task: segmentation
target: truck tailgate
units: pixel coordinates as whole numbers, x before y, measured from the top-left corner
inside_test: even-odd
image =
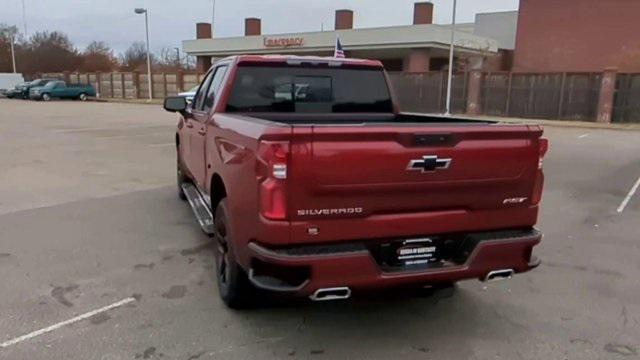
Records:
[[[288,203],[290,218],[293,222],[362,218],[380,215],[415,215],[460,210],[470,214],[476,211],[520,209],[531,207],[532,195],[538,171],[540,128],[534,125],[472,125],[364,126],[325,126],[295,127],[293,136]]]

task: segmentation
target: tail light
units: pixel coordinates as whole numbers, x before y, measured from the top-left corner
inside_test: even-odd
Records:
[[[548,150],[549,146],[548,139],[544,138],[540,138],[539,141],[539,154],[538,169],[541,170],[543,166],[543,160]]]
[[[548,139],[544,138],[539,138],[539,149],[538,168],[535,179],[532,197],[532,204],[537,205],[541,200],[543,188],[544,179],[544,175],[542,170],[543,166],[543,160],[548,150],[549,146]]]
[[[282,220],[286,219],[287,212],[286,205],[287,201],[286,196],[287,162],[289,151],[289,143],[276,141],[262,141],[259,146],[258,153],[258,173],[261,177],[260,188],[260,209],[261,213],[265,218],[273,220]]]

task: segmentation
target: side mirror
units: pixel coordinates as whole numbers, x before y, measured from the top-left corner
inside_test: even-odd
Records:
[[[164,104],[163,106],[166,111],[173,112],[183,112],[186,110],[187,106],[187,102],[185,98],[180,96],[176,96],[174,97],[166,97],[164,100]]]

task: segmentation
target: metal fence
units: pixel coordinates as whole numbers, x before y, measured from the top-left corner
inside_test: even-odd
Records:
[[[100,97],[107,98],[117,98],[126,99],[145,98],[149,98],[149,87],[147,74],[142,73],[124,72],[110,72],[106,73],[50,73],[40,74],[40,77],[46,78],[67,79],[71,83],[80,83],[89,84],[93,86]],[[160,98],[175,95],[180,92],[190,89],[199,84],[203,76],[202,74],[154,73],[152,76],[153,98]]]
[[[490,116],[593,121],[597,118],[597,111],[602,77],[602,73],[525,73],[489,72],[482,75],[480,86],[480,104],[481,114]],[[447,80],[447,72],[436,72],[414,73],[390,72],[389,76],[402,112],[441,113],[445,111]],[[65,73],[41,74],[42,77],[66,78],[73,83],[88,83],[94,86],[101,96],[107,98],[148,98],[147,75],[143,73],[115,72],[111,73]],[[612,122],[640,122],[640,73],[630,74],[624,73],[617,76]],[[154,99],[173,95],[196,86],[202,78],[202,74],[155,73],[152,77]],[[452,95],[452,113],[466,113],[469,82],[469,74],[464,72],[454,73]]]
[[[411,73],[393,72],[389,73],[392,84],[402,111],[410,112],[433,113],[437,113],[444,112],[446,104],[447,72],[442,72],[415,73]],[[453,79],[451,107],[453,113],[462,113],[466,112],[467,94],[468,73],[455,73]]]
[[[595,121],[600,89],[601,73],[560,73],[536,74],[497,72],[482,74],[480,102],[482,114],[496,116]],[[430,72],[417,74],[393,73],[389,75],[398,97],[401,111],[435,113],[443,112],[446,93],[446,72]],[[452,101],[452,112],[457,113],[466,112],[468,73],[455,74]],[[640,102],[640,77],[635,77],[628,91],[631,100],[621,99],[621,112],[638,111],[637,106]],[[627,103],[636,104],[634,109]],[[636,121],[640,120],[636,115]]]
[[[487,73],[483,77],[481,103],[485,114],[499,116],[533,118],[580,120],[593,121],[596,117],[601,75],[596,73],[525,74],[503,73]]]
[[[618,74],[616,88],[612,121],[621,123],[630,122],[640,122],[640,74]]]

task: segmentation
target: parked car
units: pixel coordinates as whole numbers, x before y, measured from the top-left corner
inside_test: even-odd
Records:
[[[85,102],[90,97],[94,97],[96,94],[94,89],[91,85],[79,84],[67,84],[63,81],[57,80],[49,82],[44,87],[31,87],[29,96],[31,99],[38,100],[48,101],[53,98],[70,99],[78,99]]]
[[[9,89],[5,94],[6,97],[11,99],[16,98],[21,98],[22,96],[23,88],[27,86],[28,86],[29,82],[24,82],[16,85],[13,89]]]
[[[396,287],[448,287],[463,279],[502,280],[537,267],[541,262],[531,253],[543,235],[535,228],[543,186],[542,160],[549,146],[541,127],[459,117],[407,114],[399,112],[381,62],[369,60],[278,56],[236,56],[220,60],[210,69],[189,106],[183,97],[165,98],[164,109],[178,113],[176,138],[178,195],[188,200],[204,232],[214,235],[217,279],[220,297],[229,306],[237,309],[263,298],[254,294],[256,289],[320,300],[347,299],[352,293]]]
[[[21,90],[19,96],[15,96],[24,99],[29,99],[30,95],[30,90],[33,88],[38,87],[42,87],[52,81],[59,81],[55,79],[37,79],[30,82],[26,83],[25,84],[25,85],[21,87]]]
[[[179,93],[178,96],[186,97],[185,98],[189,104],[191,102],[192,102],[199,85],[196,86],[184,92]]]

